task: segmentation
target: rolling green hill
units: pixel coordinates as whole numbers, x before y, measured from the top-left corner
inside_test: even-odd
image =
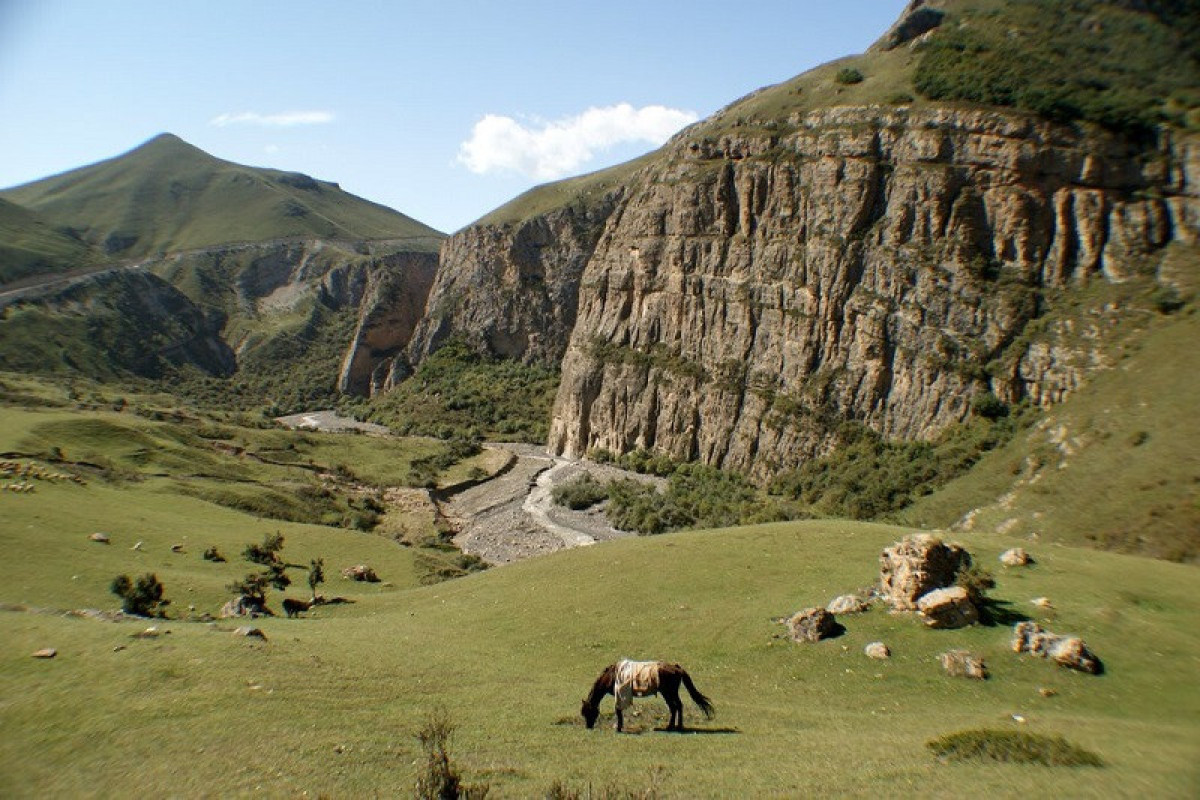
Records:
[[[63,273],[71,270],[96,268],[108,264],[107,259],[83,241],[51,225],[27,209],[0,198],[0,285],[10,285],[23,279],[34,279],[42,275]]]
[[[335,184],[316,180],[303,174],[248,167],[217,159],[171,134],[162,134],[124,155],[2,192],[2,197],[30,209],[56,225],[69,227],[83,240],[110,255],[126,259],[237,242],[259,242],[300,237],[345,240],[405,239],[424,249],[435,249],[441,233],[397,212],[346,193]]]

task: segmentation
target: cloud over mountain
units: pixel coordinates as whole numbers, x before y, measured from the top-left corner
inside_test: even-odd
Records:
[[[269,114],[262,114],[255,112],[224,113],[212,119],[209,124],[218,127],[225,127],[231,125],[250,125],[266,127],[290,127],[304,125],[326,124],[332,122],[336,116],[330,111],[292,111]]]
[[[551,180],[570,174],[592,159],[597,152],[625,142],[645,142],[658,146],[683,127],[698,120],[694,112],[657,105],[635,108],[627,103],[601,108],[590,108],[578,115],[551,121],[537,120],[527,125],[511,117],[488,114],[474,124],[471,137],[459,147],[458,161],[474,173],[515,172],[539,180]]]

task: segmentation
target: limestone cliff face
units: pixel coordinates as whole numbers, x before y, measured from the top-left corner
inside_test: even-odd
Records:
[[[1099,132],[1083,132],[1021,115],[979,110],[862,107],[816,110],[755,134],[683,135],[633,181],[610,215],[582,274],[574,325],[564,359],[549,444],[556,453],[580,454],[598,446],[621,452],[641,446],[759,475],[794,465],[829,446],[831,430],[844,419],[860,422],[890,437],[927,438],[968,415],[973,397],[989,389],[1006,401],[1056,402],[1066,396],[1098,364],[1049,336],[1029,338],[1029,323],[1046,312],[1047,295],[1098,280],[1119,281],[1154,267],[1156,252],[1173,241],[1194,242],[1200,234],[1199,147],[1193,138],[1139,145]],[[471,281],[482,282],[489,260],[481,259]]]
[[[409,353],[413,364],[423,360],[450,336],[460,336],[481,353],[551,366],[560,362],[575,322],[580,278],[606,222],[623,197],[623,189],[600,194],[594,201],[568,205],[519,223],[474,225],[458,232],[443,244],[437,278],[430,292],[427,311],[414,334]]]

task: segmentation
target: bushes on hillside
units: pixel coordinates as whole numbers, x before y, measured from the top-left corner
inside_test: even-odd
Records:
[[[588,508],[608,498],[608,490],[606,486],[598,481],[588,473],[584,473],[576,478],[563,484],[556,486],[552,492],[552,499],[555,504],[575,510],[580,510]]]
[[[110,591],[122,599],[122,610],[126,613],[145,617],[164,616],[166,607],[171,602],[164,597],[164,586],[153,573],[148,573],[134,581],[127,575],[123,574],[116,577],[110,585]]]

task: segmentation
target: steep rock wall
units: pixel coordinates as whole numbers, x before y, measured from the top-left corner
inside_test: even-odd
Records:
[[[623,197],[623,190],[605,192],[591,202],[571,204],[521,222],[498,225],[473,225],[453,235],[442,247],[437,278],[430,292],[426,313],[414,334],[408,353],[412,363],[419,363],[451,336],[462,336],[478,353],[552,366],[561,360],[575,322],[580,278],[606,222]]]
[[[1068,348],[1022,340],[1029,322],[1044,313],[1046,290],[1069,289],[1094,280],[1119,281],[1152,267],[1156,252],[1172,240],[1195,241],[1200,218],[1195,140],[1137,144],[1099,132],[1083,132],[1018,115],[970,109],[827,108],[751,134],[704,138],[702,130],[677,138],[668,156],[641,176],[611,215],[582,277],[576,323],[563,361],[549,444],[556,453],[580,454],[596,446],[622,452],[641,446],[759,475],[796,464],[828,447],[834,426],[854,420],[891,437],[926,438],[967,416],[973,396],[989,389],[1008,402],[1027,396],[1043,404],[1063,399],[1095,366]]]

